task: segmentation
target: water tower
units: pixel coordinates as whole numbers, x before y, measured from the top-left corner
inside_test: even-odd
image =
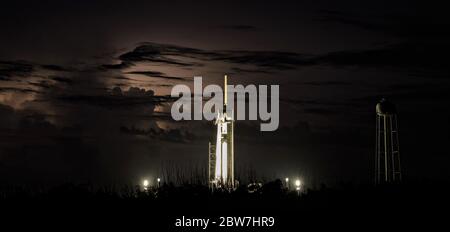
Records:
[[[396,108],[394,104],[384,99],[382,99],[376,106],[376,129],[375,174],[375,183],[378,184],[400,182],[402,177],[399,148],[398,125],[398,120]]]

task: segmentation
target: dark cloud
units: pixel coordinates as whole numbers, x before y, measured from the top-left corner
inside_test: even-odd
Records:
[[[131,67],[132,66],[134,65],[130,62],[123,62],[123,61],[117,64],[105,64],[101,65],[100,69],[104,69],[109,70],[107,69],[114,70],[119,70]]]
[[[255,26],[248,25],[244,25],[242,24],[240,25],[224,25],[219,27],[219,28],[228,30],[245,31],[253,31],[257,29]]]
[[[43,81],[35,82],[28,82],[29,85],[35,86],[40,88],[44,88],[46,89],[51,88],[52,84],[48,81],[44,80]]]
[[[142,75],[150,77],[155,77],[164,79],[175,80],[181,80],[186,81],[186,78],[180,77],[178,77],[168,76],[161,72],[155,71],[133,71],[131,72],[126,72],[126,74],[133,74]]]
[[[281,97],[280,102],[291,104],[302,105],[312,105],[327,106],[325,107],[332,106],[353,106],[355,105],[348,102],[329,101],[327,100],[312,100],[294,99],[288,99],[282,98]]]
[[[73,80],[69,78],[57,76],[50,76],[51,79],[55,81],[67,84],[72,84],[73,82]]]
[[[33,89],[27,88],[8,87],[0,87],[0,93],[3,92],[12,92],[29,93],[39,93],[39,91]]]
[[[0,116],[2,119],[0,123],[0,168],[0,181],[4,184],[23,184],[44,183],[48,186],[66,181],[86,181],[93,177],[94,167],[99,165],[95,161],[96,156],[94,151],[90,149],[82,143],[81,138],[77,131],[58,128],[46,119],[46,116],[38,112],[27,110],[16,110],[10,107],[0,104]]]
[[[195,139],[195,135],[188,130],[184,129],[169,129],[165,130],[159,129],[154,129],[152,128],[148,130],[145,130],[132,127],[130,128],[125,127],[121,127],[121,132],[125,134],[134,135],[139,135],[144,136],[158,140],[163,140],[172,142],[183,143],[187,143],[191,142]]]
[[[253,65],[259,67],[269,69],[280,70],[284,70],[293,69],[299,66],[308,65],[313,64],[306,57],[297,53],[290,52],[276,51],[226,51],[221,54],[213,58],[213,60],[224,61],[237,64]]]
[[[255,73],[267,74],[271,74],[275,73],[272,71],[261,69],[262,68],[256,69],[248,69],[236,67],[234,67],[230,69],[233,71],[233,72],[238,74],[242,73],[246,74],[244,73]]]
[[[161,130],[156,124],[156,120],[167,120],[167,115],[158,113],[153,116],[155,106],[172,101],[169,97],[155,96],[153,91],[135,87],[131,87],[124,91],[117,87],[113,89],[97,90],[97,95],[78,95],[67,89],[63,93],[47,90],[43,92],[34,100],[27,103],[27,109],[20,110],[4,105],[0,105],[0,116],[3,120],[0,124],[0,163],[2,167],[0,181],[4,183],[28,183],[32,182],[50,184],[64,181],[104,183],[126,183],[137,176],[148,175],[149,161],[153,162],[155,157],[147,158],[150,154],[157,156],[158,152],[155,148],[157,141],[182,142],[175,139],[178,132]],[[142,137],[137,134],[123,133],[120,128],[132,128],[145,131],[156,131],[153,136]],[[61,88],[57,82],[54,89]],[[29,175],[21,176],[25,172]],[[134,164],[135,159],[140,161]]]
[[[118,68],[129,67],[135,62],[164,62],[168,64],[185,66],[200,65],[208,61],[222,62],[249,66],[250,65],[256,67],[252,69],[240,67],[232,67],[232,70],[237,73],[259,73],[270,74],[276,71],[295,69],[299,67],[331,65],[337,67],[383,67],[388,69],[401,70],[408,70],[411,74],[421,75],[425,70],[427,74],[443,71],[448,72],[448,63],[444,58],[450,51],[450,47],[446,43],[437,41],[406,41],[377,47],[369,49],[334,51],[325,54],[309,55],[304,55],[292,52],[274,51],[263,51],[221,50],[211,51],[172,45],[166,45],[151,43],[144,43],[132,51],[124,54],[119,57],[123,62],[111,68]],[[135,71],[129,73],[139,74],[170,79],[178,79],[155,71]],[[343,82],[337,81],[331,82],[322,82],[322,85],[329,85],[344,84]],[[188,58],[199,62],[182,62]],[[179,59],[169,57],[179,57]],[[312,85],[316,83],[311,82]]]
[[[305,82],[301,83],[304,85],[321,86],[336,86],[349,85],[352,83],[341,81],[310,81],[309,82]]]
[[[28,63],[29,62],[13,61],[0,61],[0,78],[7,79],[9,80],[10,77],[17,76],[22,77],[27,76],[32,73],[34,69],[32,64]]]
[[[449,73],[449,62],[445,58],[450,51],[450,47],[446,44],[435,41],[431,42],[407,42],[389,45],[378,48],[363,50],[341,51],[328,53],[324,55],[320,55],[314,58],[314,62],[318,64],[347,67],[346,66],[381,68],[379,67],[395,70],[399,70],[411,73],[419,74],[442,73],[442,72]]]
[[[69,103],[79,103],[98,106],[109,108],[114,107],[128,107],[138,105],[155,105],[167,103],[173,101],[172,97],[166,96],[155,96],[153,91],[151,90],[140,89],[135,87],[130,87],[129,90],[122,92],[121,87],[115,87],[109,94],[107,93],[96,95],[62,95],[57,97],[57,100]]]
[[[437,4],[435,7],[430,8],[426,7],[422,8],[417,8],[412,11],[400,11],[392,7],[393,11],[389,13],[383,12],[366,15],[341,11],[327,10],[321,10],[321,20],[327,22],[334,22],[352,26],[366,30],[409,39],[445,38],[450,37],[450,24],[449,22],[450,18],[445,10],[438,8]]]
[[[292,52],[276,51],[254,51],[232,50],[205,50],[194,48],[171,45],[153,43],[147,42],[140,45],[132,51],[123,54],[118,57],[123,62],[115,65],[103,65],[103,67],[114,69],[130,67],[134,62],[143,62],[164,63],[170,65],[174,65],[186,67],[197,66],[203,66],[205,61],[220,61],[228,63],[246,65],[253,65],[260,69],[259,72],[268,72],[271,70],[282,70],[293,69],[299,66],[306,65],[312,65],[311,61],[304,55]],[[186,59],[191,59],[198,60],[198,62],[187,62]],[[249,70],[241,69],[237,71],[251,71]]]
[[[49,70],[54,71],[64,72],[73,71],[73,69],[68,67],[64,67],[59,65],[55,65],[49,64],[47,65],[41,65],[42,68],[45,69]]]
[[[156,123],[157,120],[167,120],[167,115],[154,112],[156,106],[170,103],[173,99],[167,96],[155,96],[154,91],[126,85],[126,90],[116,87],[114,83],[106,84],[112,80],[117,80],[118,75],[123,82],[128,80],[116,72],[95,69],[95,63],[85,63],[74,69],[71,65],[65,66],[44,65],[28,62],[12,62],[6,61],[1,63],[2,75],[6,77],[28,77],[18,82],[10,79],[3,81],[0,91],[2,103],[11,106],[0,105],[0,116],[3,120],[0,124],[0,160],[1,172],[0,183],[28,183],[32,182],[50,184],[64,181],[104,183],[127,183],[137,176],[148,175],[149,161],[141,162],[146,159],[154,161],[148,154],[158,155],[158,147],[155,137],[142,138],[141,136],[121,133],[120,127],[135,128],[141,130],[161,130]],[[133,162],[134,158],[140,162]]]
[[[195,58],[207,55],[212,55],[207,52],[197,49],[179,46],[173,45],[160,44],[147,42],[148,43],[143,43],[137,47],[132,51],[123,54],[119,56],[120,60],[126,63],[135,62],[150,62],[166,64],[172,65],[187,66],[199,66],[199,64],[190,62],[186,62],[178,59],[171,58],[170,56],[191,57]]]

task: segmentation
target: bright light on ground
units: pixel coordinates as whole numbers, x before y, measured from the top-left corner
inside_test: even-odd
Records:
[[[144,187],[148,187],[149,183],[148,180],[144,180],[143,183],[143,185]]]

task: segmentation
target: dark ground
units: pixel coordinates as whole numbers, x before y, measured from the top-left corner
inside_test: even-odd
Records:
[[[137,229],[147,231],[290,231],[335,230],[339,229],[365,231],[370,229],[385,230],[425,229],[440,228],[447,223],[450,191],[447,183],[413,182],[397,185],[373,187],[369,186],[356,186],[345,184],[331,188],[323,186],[317,190],[306,189],[299,197],[296,192],[289,192],[281,186],[281,180],[265,184],[257,193],[248,193],[244,187],[232,193],[210,193],[206,187],[193,185],[178,187],[167,185],[144,192],[124,188],[117,192],[110,189],[94,190],[86,186],[66,185],[42,192],[21,188],[4,188],[1,201],[2,225],[9,224],[17,228],[26,227],[34,229],[53,229],[64,231],[69,229],[86,230],[118,230],[133,231]],[[227,228],[210,225],[207,230],[175,227],[175,219],[183,216],[193,218],[205,217],[216,220],[221,216],[262,216],[275,217],[275,226],[270,228],[258,227],[251,228],[247,227]]]

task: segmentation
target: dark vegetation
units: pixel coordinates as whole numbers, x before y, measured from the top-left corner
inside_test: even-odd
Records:
[[[45,190],[37,188],[17,187],[1,187],[0,203],[3,212],[7,212],[37,221],[46,220],[82,225],[86,223],[109,227],[125,224],[132,227],[149,226],[157,231],[185,231],[174,227],[175,218],[183,216],[189,217],[240,216],[276,216],[276,231],[289,231],[293,228],[328,228],[332,227],[357,228],[368,225],[381,229],[385,226],[402,228],[420,224],[424,226],[432,226],[445,222],[450,194],[448,184],[425,181],[408,182],[400,184],[382,186],[342,184],[331,188],[323,185],[317,189],[305,189],[299,194],[295,191],[288,191],[279,179],[265,184],[255,192],[250,193],[246,186],[241,186],[234,192],[219,191],[211,192],[207,186],[200,184],[192,184],[178,185],[162,183],[160,187],[154,187],[144,190],[140,186],[115,188],[111,187],[95,188],[91,186],[68,184]],[[275,231],[263,229],[259,227],[258,231]],[[230,229],[221,231],[233,231]]]

